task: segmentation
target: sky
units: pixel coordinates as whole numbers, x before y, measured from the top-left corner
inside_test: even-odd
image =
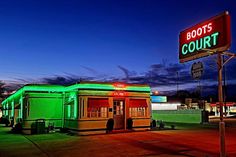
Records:
[[[236,0],[218,0],[214,1],[210,0],[183,0],[179,1],[169,0],[162,1],[156,0],[88,0],[84,1],[72,0],[58,0],[54,1],[50,0],[9,0],[7,1],[0,1],[0,50],[1,57],[0,67],[0,79],[8,84],[20,85],[28,83],[54,83],[67,84],[84,80],[121,81],[135,83],[146,83],[161,91],[171,91],[176,90],[176,72],[179,71],[179,89],[195,88],[198,82],[193,80],[190,75],[190,69],[192,62],[184,64],[180,64],[178,58],[178,38],[180,31],[196,24],[220,13],[226,10],[230,11],[231,19],[232,45],[229,51],[236,52]],[[202,59],[206,65],[202,83],[208,85],[217,80],[216,71],[208,66],[212,61],[212,57]],[[235,77],[232,70],[236,67],[236,62],[232,61],[227,66],[232,68],[228,68],[227,73],[228,82],[234,83]]]

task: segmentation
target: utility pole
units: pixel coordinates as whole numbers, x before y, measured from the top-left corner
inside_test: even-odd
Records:
[[[230,18],[229,12],[225,11],[224,13],[220,14],[209,19],[203,22],[197,24],[185,30],[180,32],[179,37],[179,59],[181,63],[215,54],[217,55],[218,82],[218,95],[220,111],[219,134],[220,132],[220,157],[226,157],[225,144],[225,125],[223,119],[223,102],[222,79],[222,73],[224,65],[232,59],[236,57],[236,54],[229,52],[224,52],[229,49],[231,44]],[[213,25],[212,29],[210,30],[212,38],[212,40],[209,38],[209,41],[205,40],[210,36],[206,36],[209,34],[202,34],[198,36],[203,40],[204,46],[198,49],[196,45],[199,38],[194,38],[197,36],[192,32],[196,32],[201,29],[205,24],[209,24],[206,27]],[[227,59],[223,62],[222,58],[223,55],[227,56]],[[210,42],[210,41],[214,44],[206,44]]]
[[[178,97],[179,85],[178,83],[179,79],[179,75],[178,71],[176,72],[177,76],[176,83],[177,87],[176,94]]]
[[[220,108],[220,121],[219,125],[220,139],[220,157],[224,157],[226,156],[225,145],[225,124],[223,120],[223,99],[222,82],[222,69],[223,67],[222,56],[220,52],[217,55],[218,60],[217,58],[218,68],[218,96]]]
[[[223,80],[223,94],[224,108],[224,112],[227,113],[226,110],[227,109],[226,102],[227,93],[226,90],[226,66],[223,66],[224,77]],[[223,54],[223,62],[225,62],[225,57]]]
[[[229,52],[217,52],[217,56],[218,80],[218,96],[220,111],[220,118],[219,127],[220,145],[220,157],[226,157],[225,140],[225,125],[223,115],[223,97],[222,80],[222,73],[224,65],[226,65],[231,59],[236,58],[236,54]],[[228,56],[228,58],[223,60],[222,61],[222,57],[223,55]],[[213,52],[214,54],[214,51],[206,49],[204,49],[208,52],[211,53]]]
[[[201,101],[201,81],[199,77],[198,83],[199,89],[198,87],[199,93],[199,98]]]
[[[232,59],[236,57],[236,54],[229,52],[218,52],[217,62],[218,66],[218,96],[220,108],[220,121],[219,125],[220,139],[220,157],[226,157],[225,142],[225,124],[223,118],[223,98],[222,81],[222,72],[224,65],[230,61]],[[222,55],[225,55],[229,57],[225,60],[222,61]]]

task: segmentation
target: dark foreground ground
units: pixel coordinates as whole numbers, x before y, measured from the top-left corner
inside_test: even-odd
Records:
[[[206,157],[219,156],[219,137],[218,130],[213,127],[200,127],[189,129],[167,130],[161,130],[141,132],[110,134],[99,135],[81,136],[70,135],[65,133],[58,133],[39,135],[18,135],[9,133],[10,128],[0,126],[0,157],[6,157],[10,156],[17,157],[31,157],[35,156],[46,157],[68,157],[72,156],[85,157],[89,156],[94,157],[98,156],[103,157],[109,156],[113,157],[122,156],[149,156],[147,157],[155,156],[162,157],[183,156]],[[236,157],[236,127],[231,128],[226,128],[226,136],[227,156]]]

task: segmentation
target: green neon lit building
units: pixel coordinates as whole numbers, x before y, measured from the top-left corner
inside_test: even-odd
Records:
[[[57,128],[65,128],[78,131],[79,133],[98,132],[106,130],[106,125],[109,119],[114,119],[114,129],[127,129],[127,120],[132,117],[133,125],[133,129],[141,129],[148,128],[150,124],[151,111],[150,106],[150,87],[146,85],[125,84],[119,83],[109,83],[87,82],[82,82],[69,86],[45,85],[26,85],[17,91],[2,102],[3,115],[9,118],[9,119],[14,118],[14,123],[22,122],[24,131],[26,132],[30,132],[33,124],[37,119],[45,119],[46,127],[50,124],[53,124]]]

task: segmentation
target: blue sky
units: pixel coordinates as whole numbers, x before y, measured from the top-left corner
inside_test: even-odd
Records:
[[[230,12],[232,23],[232,45],[231,50],[236,52],[236,0],[230,0],[218,1],[206,0],[191,1],[189,0],[178,1],[170,0],[161,1],[153,0],[118,0],[76,1],[60,0],[54,1],[46,0],[34,1],[36,0],[26,1],[25,0],[17,1],[9,0],[0,2],[0,47],[1,61],[0,80],[8,81],[20,82],[24,79],[24,83],[39,82],[44,78],[49,78],[55,76],[86,77],[101,78],[106,80],[108,78],[121,78],[125,77],[124,68],[132,76],[142,76],[147,74],[150,70],[152,65],[161,64],[167,64],[168,66],[177,65],[178,61],[178,38],[179,32],[186,28],[220,13],[226,10]],[[188,69],[190,63],[185,65],[185,69]],[[167,88],[168,85],[163,84],[163,88]]]

